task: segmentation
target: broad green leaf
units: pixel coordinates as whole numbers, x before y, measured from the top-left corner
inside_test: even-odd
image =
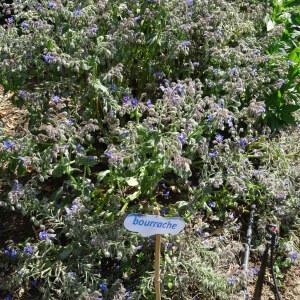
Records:
[[[126,181],[129,186],[134,187],[139,185],[139,183],[135,177],[132,177],[126,180]]]
[[[100,183],[110,172],[110,170],[104,170],[106,171],[99,172],[97,176],[97,179]]]

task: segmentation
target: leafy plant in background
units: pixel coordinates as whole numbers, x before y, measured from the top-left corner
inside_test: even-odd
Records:
[[[154,206],[160,206],[166,216],[184,216],[191,229],[174,241],[165,240],[164,267],[165,298],[170,299],[182,292],[186,299],[198,296],[226,299],[239,290],[238,273],[228,277],[226,269],[214,264],[208,250],[202,249],[202,243],[215,243],[206,237],[213,234],[215,227],[193,226],[200,215],[203,220],[215,223],[229,222],[232,227],[227,236],[239,230],[230,220],[244,215],[253,203],[260,205],[261,222],[285,220],[287,234],[297,218],[296,206],[299,192],[297,164],[298,158],[297,134],[272,136],[268,124],[277,129],[284,123],[291,123],[292,112],[298,110],[298,64],[282,64],[286,54],[270,50],[282,36],[274,30],[267,34],[263,19],[271,7],[256,1],[169,1],[101,1],[14,1],[12,12],[0,28],[0,82],[6,89],[14,92],[14,102],[29,111],[29,124],[27,134],[11,136],[0,134],[0,155],[3,196],[0,203],[9,213],[21,212],[34,228],[32,234],[19,241],[6,240],[1,256],[0,288],[6,292],[43,295],[44,299],[121,299],[149,299],[152,295],[152,240],[146,241],[122,229],[123,215],[128,212],[152,213]],[[227,244],[224,235],[217,246]],[[196,236],[200,238],[194,244],[189,241]],[[174,249],[167,248],[168,242],[173,242]],[[190,245],[187,252],[181,245]]]

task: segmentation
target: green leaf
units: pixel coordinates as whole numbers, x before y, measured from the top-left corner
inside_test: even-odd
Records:
[[[95,79],[92,84],[93,87],[98,91],[100,91],[107,96],[109,95],[109,91],[107,87],[103,85],[99,79]]]
[[[132,187],[138,186],[139,184],[139,183],[135,177],[130,177],[130,178],[126,180],[127,184]]]
[[[107,170],[100,172],[97,174],[97,178],[98,182],[101,182],[110,172],[110,170]]]
[[[138,198],[140,194],[140,191],[137,191],[132,194],[128,196],[127,197],[128,200],[131,201],[132,201]]]

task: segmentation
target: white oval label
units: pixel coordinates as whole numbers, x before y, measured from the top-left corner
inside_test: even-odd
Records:
[[[185,223],[183,219],[178,217],[170,218],[165,218],[160,216],[154,215],[131,214],[126,217],[124,221],[125,228],[131,231],[140,233],[143,237],[147,237],[158,234],[170,234],[174,235],[177,234],[184,229]]]

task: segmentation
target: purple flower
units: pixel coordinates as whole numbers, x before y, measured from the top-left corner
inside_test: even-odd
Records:
[[[11,150],[13,149],[15,145],[12,141],[8,140],[4,140],[2,143],[4,149],[7,150]]]
[[[298,258],[298,254],[299,255],[297,251],[293,251],[289,253],[289,258],[290,258],[292,263],[295,263]]]
[[[191,44],[191,42],[187,40],[185,40],[180,43],[181,45],[181,46],[185,47],[189,47]]]
[[[12,298],[10,294],[11,293],[7,293],[4,299],[5,300],[12,300]]]
[[[161,216],[162,215],[166,215],[168,213],[169,209],[167,208],[162,208],[160,211]]]
[[[276,87],[279,89],[281,89],[283,85],[287,84],[286,83],[286,80],[280,79],[278,79],[275,83]]]
[[[33,287],[37,287],[38,283],[38,280],[37,279],[33,279],[31,280],[31,284]]]
[[[181,144],[184,144],[186,140],[186,134],[184,133],[180,133],[177,137]]]
[[[80,8],[76,8],[73,14],[75,17],[79,17],[81,14],[81,9]]]
[[[208,202],[208,206],[211,208],[215,208],[216,206],[216,202],[211,200]]]
[[[127,298],[128,300],[131,295],[131,290],[130,292],[129,290],[125,292],[124,297],[125,295],[125,300],[126,300]]]
[[[61,98],[57,95],[53,95],[51,98],[52,102],[54,102],[56,105],[60,100]]]
[[[76,273],[74,272],[68,272],[67,274],[69,278],[74,279],[76,277]]]
[[[207,121],[209,122],[213,121],[214,117],[213,115],[209,114],[207,117]]]
[[[154,74],[153,74],[156,79],[162,79],[163,78],[165,74],[161,71],[156,71],[158,72],[154,72]]]
[[[239,68],[235,67],[231,69],[230,68],[229,74],[232,76],[237,76],[238,74],[238,69]]]
[[[235,217],[234,213],[232,211],[228,216],[230,220],[233,220]]]
[[[12,16],[7,18],[7,22],[8,24],[12,24],[14,21],[14,17]]]
[[[151,99],[148,99],[146,103],[147,107],[149,108],[153,107],[153,105]]]
[[[112,158],[113,154],[112,156],[112,151],[108,150],[107,149],[104,153],[105,156],[109,158]]]
[[[258,275],[259,271],[259,269],[255,267],[254,267],[249,270],[252,277],[253,275],[253,277],[257,275]]]
[[[99,288],[101,289],[102,293],[106,293],[108,290],[106,283],[102,282],[99,284]]]
[[[218,143],[222,143],[224,138],[221,134],[217,134],[215,138],[215,139]]]
[[[28,245],[24,247],[23,253],[28,254],[26,255],[31,255],[33,252],[33,247],[30,245]]]
[[[240,143],[239,143],[241,147],[241,148],[245,149],[247,145],[247,139],[245,138],[241,138],[240,141]]]
[[[27,93],[27,92],[23,90],[21,90],[18,92],[18,96],[24,99],[25,97],[26,99]]]
[[[55,2],[49,1],[48,3],[48,7],[49,9],[53,9],[57,7],[57,4]]]
[[[27,22],[23,21],[21,24],[22,28],[26,30],[27,29],[29,29],[29,24]]]
[[[235,285],[237,282],[237,278],[233,276],[231,276],[231,277],[227,279],[227,283],[230,285]]]
[[[17,253],[16,249],[8,247],[9,248],[5,248],[4,250],[4,254],[8,256],[13,259],[15,259],[17,255]]]
[[[132,97],[131,100],[131,105],[132,107],[136,107],[138,104],[138,99],[134,97]]]
[[[54,62],[55,57],[51,54],[47,53],[47,54],[42,55],[44,62],[49,63],[47,64]]]
[[[141,16],[139,15],[135,17],[132,19],[136,22],[140,20],[141,18]]]
[[[93,34],[93,35],[97,33],[98,29],[96,25],[88,29],[88,33]]]
[[[81,144],[77,144],[76,147],[75,151],[78,153],[80,153],[84,152],[84,149],[82,145]]]
[[[46,240],[48,237],[48,232],[44,230],[40,232],[39,231],[39,236],[40,240]]]
[[[218,156],[218,151],[216,150],[212,150],[214,151],[209,152],[208,156],[211,158],[214,158]]]
[[[192,6],[193,4],[193,0],[186,0],[187,7],[188,6]]]
[[[227,123],[230,128],[233,127],[232,117],[228,117],[227,119]]]
[[[18,180],[14,180],[13,182],[12,191],[15,192],[20,192],[22,190],[23,186]]]
[[[294,61],[290,60],[287,61],[288,66],[292,66],[294,63]]]
[[[169,198],[170,192],[169,190],[165,190],[164,192],[163,190],[163,195],[165,198]]]
[[[128,96],[124,96],[123,99],[123,104],[127,104],[129,100],[129,97]]]
[[[75,125],[73,124],[75,123],[74,119],[70,118],[66,120],[66,124],[69,126]]]

